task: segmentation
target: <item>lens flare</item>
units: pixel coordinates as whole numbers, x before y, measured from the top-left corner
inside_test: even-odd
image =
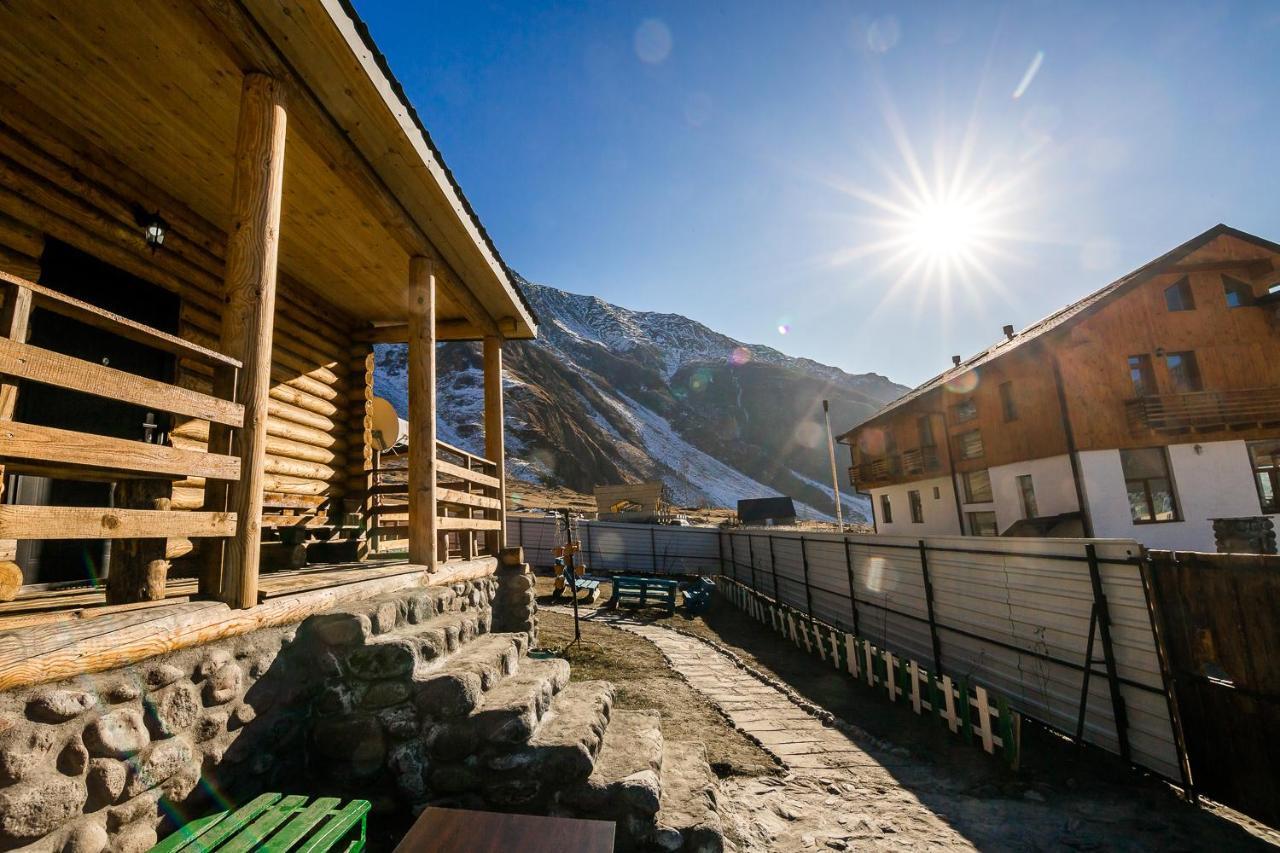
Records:
[[[748,363],[751,359],[751,352],[745,347],[736,347],[730,354],[728,358],[729,363],[734,366],[740,366]]]
[[[777,327],[778,334],[783,335],[787,335],[790,331],[790,326],[787,324],[779,324]]]

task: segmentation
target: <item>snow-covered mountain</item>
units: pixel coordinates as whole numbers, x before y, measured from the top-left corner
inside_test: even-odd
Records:
[[[853,374],[763,346],[742,343],[681,315],[630,310],[587,296],[518,280],[539,317],[539,339],[507,345],[504,364],[509,474],[521,480],[561,485],[590,494],[595,485],[663,479],[673,500],[684,505],[734,506],[739,498],[786,494],[796,498],[803,514],[823,518],[833,513],[821,399],[831,400],[833,429],[844,431],[907,389],[876,374]],[[440,439],[479,452],[482,445],[482,375],[477,344],[444,344],[440,346],[438,387]],[[405,347],[378,346],[375,391],[407,414]],[[845,493],[845,505],[864,518],[871,516],[864,498]],[[838,465],[847,466],[847,453],[838,453]]]

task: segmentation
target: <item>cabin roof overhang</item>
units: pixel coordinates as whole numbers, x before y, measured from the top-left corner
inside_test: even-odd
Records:
[[[432,256],[438,267],[437,316],[456,329],[455,337],[495,334],[516,339],[536,336],[536,320],[508,270],[351,7],[335,0],[245,0],[192,4],[133,0],[108,4],[54,3],[39,6],[0,5],[0,50],[7,60],[0,72],[0,129],[19,139],[21,123],[2,116],[17,116],[53,127],[59,140],[120,173],[138,207],[158,212],[173,224],[175,251],[186,241],[192,253],[221,267],[222,237],[230,226],[232,168],[243,74],[259,71],[284,80],[288,115],[279,259],[281,278],[295,282],[369,326],[405,321],[409,257]],[[203,223],[202,233],[181,233],[187,221]],[[9,157],[19,169],[29,165],[10,150]]]

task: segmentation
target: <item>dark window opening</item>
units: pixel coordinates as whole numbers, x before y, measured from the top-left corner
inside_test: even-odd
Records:
[[[1038,512],[1032,475],[1018,475],[1017,483],[1023,519],[1032,519],[1038,517]]]
[[[920,447],[936,447],[931,416],[927,415],[923,415],[918,418],[917,423]]]
[[[984,453],[984,447],[980,430],[972,430],[955,437],[959,458],[968,460],[982,457]]]
[[[1170,472],[1166,450],[1162,447],[1120,451],[1123,472],[1125,478],[1132,519],[1135,523],[1167,522],[1180,520],[1173,482]]]
[[[968,399],[956,404],[952,407],[953,414],[957,423],[964,423],[975,419],[979,416],[976,404],[973,399]]]
[[[921,497],[921,493],[917,490],[912,490],[908,492],[909,505],[912,523],[923,523],[923,509]]]
[[[989,511],[967,513],[970,535],[979,536],[998,536],[996,513]]]
[[[1188,277],[1185,276],[1164,290],[1167,309],[1172,312],[1194,310],[1195,306],[1193,294]]]
[[[1227,276],[1223,276],[1224,296],[1229,308],[1245,307],[1254,304],[1254,293],[1251,285],[1247,283]]]
[[[1017,421],[1018,416],[1017,410],[1013,395],[1012,382],[1005,382],[1000,384],[999,391],[1003,416],[1005,422]]]
[[[1249,443],[1248,449],[1258,491],[1261,509],[1264,514],[1280,514],[1280,440]]]
[[[1193,351],[1170,353],[1166,355],[1166,366],[1168,370],[1172,386],[1177,393],[1188,393],[1201,391],[1203,387],[1197,361]]]
[[[881,519],[882,523],[889,524],[893,522],[892,515],[892,509],[890,499],[888,494],[882,494],[880,499],[881,507]]]
[[[1151,358],[1146,354],[1128,356],[1128,365],[1135,396],[1140,397],[1158,394]]]

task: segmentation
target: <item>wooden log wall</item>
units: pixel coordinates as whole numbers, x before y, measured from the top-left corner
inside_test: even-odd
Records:
[[[222,273],[226,239],[222,227],[208,222],[32,105],[9,93],[0,93],[0,269],[35,281],[39,275],[39,258],[47,235],[70,244],[128,272],[177,293],[182,298],[179,336],[215,350],[219,348]],[[342,498],[355,473],[368,465],[366,441],[352,404],[365,399],[371,379],[371,349],[356,357],[350,348],[355,321],[302,285],[282,274],[277,299],[269,407],[264,518],[266,524],[320,523],[342,512]],[[160,211],[171,227],[162,248],[153,253],[146,247],[133,213],[137,207]],[[205,449],[210,425],[203,419],[177,418],[172,442],[177,449]],[[210,367],[180,358],[178,385],[209,394],[213,388]],[[202,504],[204,483],[200,477],[175,482],[172,507],[197,510]],[[355,360],[368,368],[356,372]]]

